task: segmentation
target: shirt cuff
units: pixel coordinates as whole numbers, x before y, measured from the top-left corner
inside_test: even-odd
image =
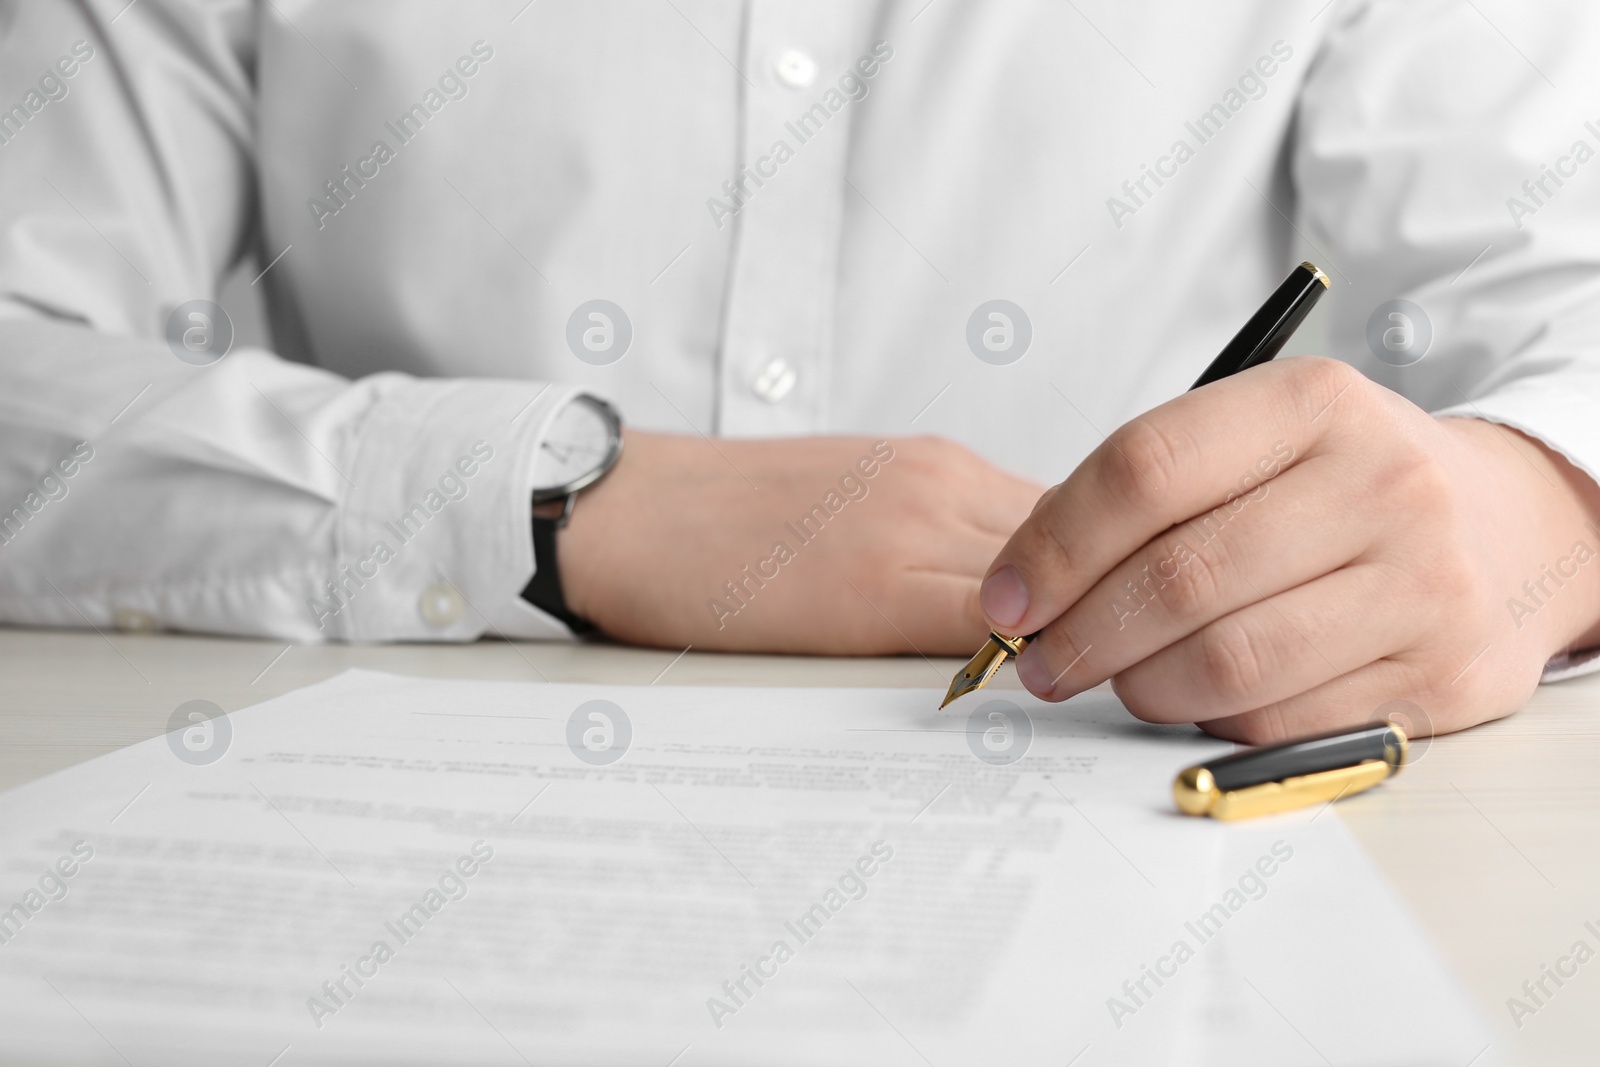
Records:
[[[571,641],[569,629],[519,596],[534,572],[530,507],[534,461],[554,416],[577,389],[533,382],[466,380],[417,380],[390,391],[368,417],[350,476],[346,503],[338,512],[333,574],[306,606],[319,638],[349,641],[471,641],[486,636]]]

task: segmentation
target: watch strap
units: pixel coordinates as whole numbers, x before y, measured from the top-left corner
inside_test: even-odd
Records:
[[[557,534],[567,523],[577,494],[571,494],[565,499],[559,515],[540,514],[540,505],[534,505],[532,517],[532,536],[535,572],[520,596],[536,608],[558,619],[578,636],[592,632],[596,629],[592,623],[571,611],[565,602],[557,556]]]

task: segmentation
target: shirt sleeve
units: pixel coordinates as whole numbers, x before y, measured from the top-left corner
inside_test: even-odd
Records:
[[[1291,166],[1309,241],[1325,256],[1336,279],[1331,336],[1334,352],[1436,415],[1480,418],[1513,427],[1560,453],[1591,478],[1600,477],[1600,158],[1600,65],[1600,6],[1565,7],[1558,18],[1537,5],[1488,7],[1445,0],[1370,0],[1336,5],[1320,17],[1336,20],[1303,88]],[[1547,681],[1600,668],[1600,659],[1564,656],[1546,671]]]
[[[0,621],[26,625],[181,629],[293,640],[471,640],[482,635],[565,638],[567,630],[518,596],[533,571],[529,506],[533,462],[548,421],[572,391],[534,381],[436,380],[384,372],[355,382],[256,348],[240,348],[211,363],[186,361],[168,338],[168,319],[181,304],[215,297],[222,276],[250,252],[255,236],[252,55],[256,5],[243,0],[206,3],[0,0],[0,235]]]

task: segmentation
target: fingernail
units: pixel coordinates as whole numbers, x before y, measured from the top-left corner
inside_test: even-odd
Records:
[[[1016,569],[1009,564],[1003,566],[988,577],[981,587],[980,602],[985,614],[997,627],[1012,627],[1020,623],[1026,613],[1029,603],[1028,593]]]
[[[1053,689],[1053,678],[1040,650],[1031,644],[1016,660],[1016,672],[1019,679],[1028,691],[1042,698],[1049,698]]]

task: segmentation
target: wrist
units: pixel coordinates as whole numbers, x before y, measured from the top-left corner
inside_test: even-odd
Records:
[[[1600,487],[1562,455],[1517,430],[1480,419],[1450,418],[1441,423],[1467,450],[1466,478],[1480,487],[1479,512],[1489,536],[1508,550],[1508,566],[1500,569],[1509,579],[1506,590],[1490,589],[1491,596],[1505,597],[1504,608],[1522,633],[1532,630],[1544,656],[1600,644]]]
[[[603,479],[578,493],[567,522],[556,534],[558,564],[564,599],[570,612],[602,628],[599,591],[603,586],[607,536],[627,520],[620,513],[629,493],[627,486],[637,466],[633,458],[644,438],[653,436],[624,429],[622,434],[624,445],[615,465]]]
[[[566,625],[575,634],[584,634],[596,628],[591,619],[574,607],[565,577],[571,569],[562,558],[563,535],[576,508],[579,494],[604,482],[619,461],[623,445],[620,417],[609,403],[588,393],[575,393],[556,412],[539,443],[532,473],[531,528],[535,568],[521,596],[536,608]]]

